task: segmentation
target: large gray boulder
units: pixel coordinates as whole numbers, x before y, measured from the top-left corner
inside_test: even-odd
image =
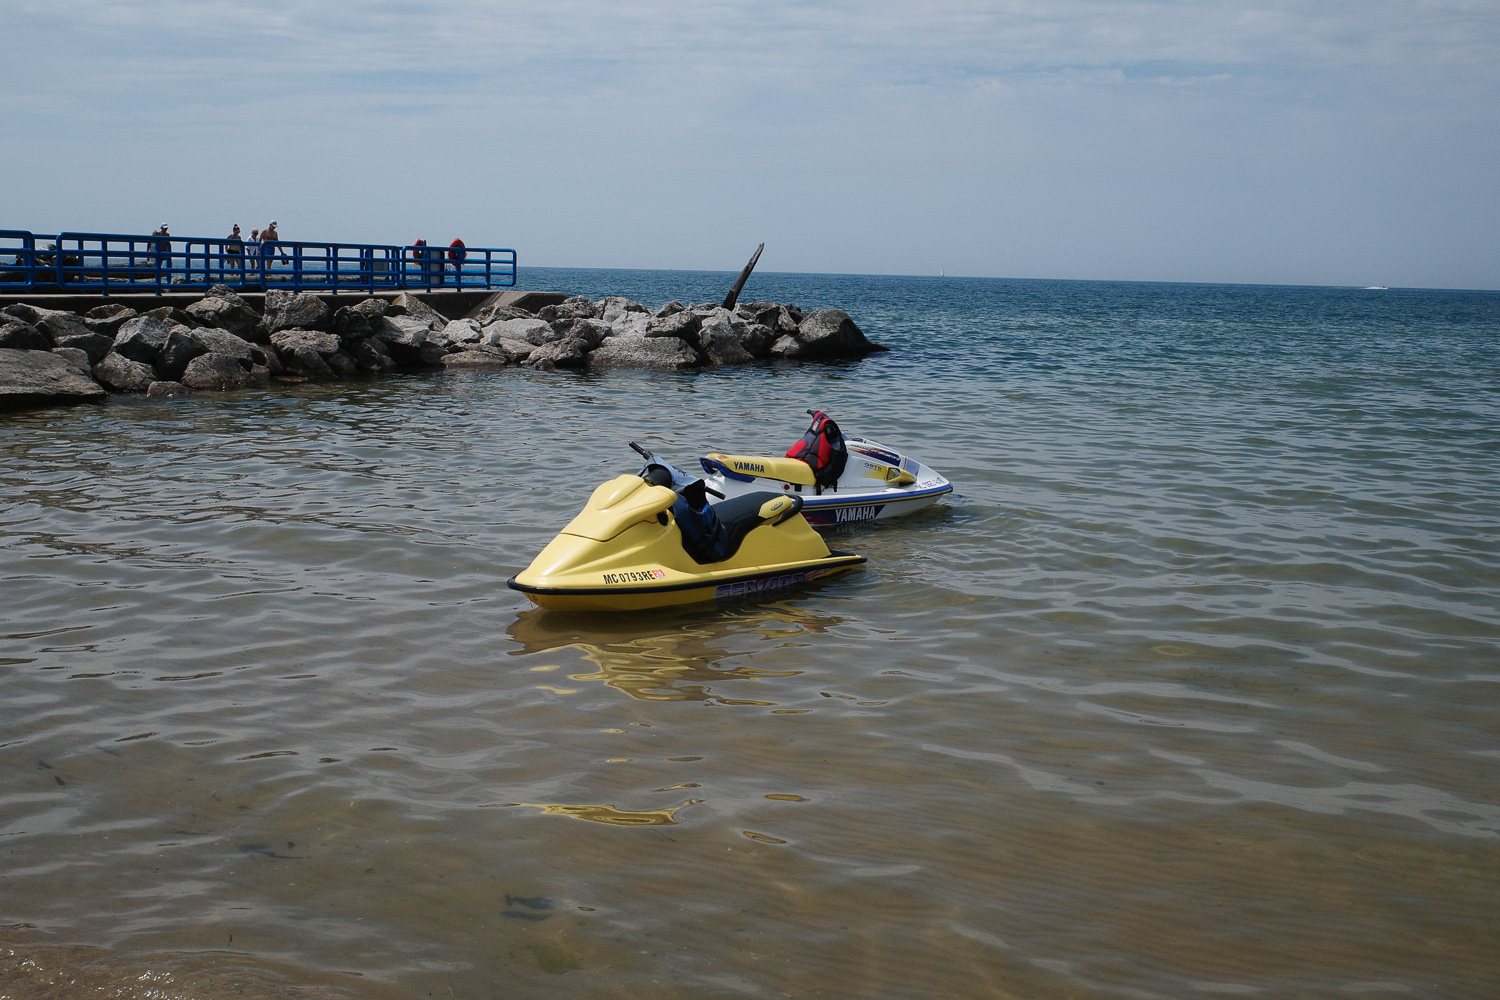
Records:
[[[263,322],[268,333],[274,334],[278,331],[291,328],[325,330],[331,326],[333,314],[327,305],[315,294],[308,292],[293,293],[283,290],[272,289],[266,292]]]
[[[291,329],[276,332],[271,335],[272,345],[280,352],[284,354],[294,353],[298,348],[309,347],[321,354],[333,354],[341,348],[341,339],[331,333],[308,329]]]
[[[177,323],[192,328],[199,325],[195,319],[183,309],[172,306],[165,306],[145,312],[143,315],[161,320],[164,324]]]
[[[148,398],[167,398],[173,396],[187,394],[190,390],[185,385],[175,381],[159,381],[151,382],[146,394]]]
[[[0,308],[0,316],[19,321],[35,327],[45,315],[51,311],[26,303],[16,303]]]
[[[497,344],[501,340],[521,341],[536,346],[558,339],[559,335],[548,321],[537,318],[528,318],[495,321],[483,327],[481,343],[491,345]]]
[[[0,410],[54,404],[101,400],[106,396],[105,390],[86,374],[63,358],[48,351],[34,351],[0,348]]]
[[[66,337],[85,336],[93,332],[81,317],[67,311],[51,311],[39,319],[36,327],[55,343]]]
[[[136,315],[136,310],[119,302],[110,302],[93,307],[83,314],[85,321],[91,320],[100,321],[116,318],[120,318],[121,322]]]
[[[489,347],[478,346],[445,355],[441,360],[441,365],[449,370],[466,371],[502,368],[515,364],[516,360],[514,355]]]
[[[737,305],[734,311],[748,322],[761,324],[769,328],[775,337],[786,335],[795,335],[804,314],[799,309],[772,302],[750,302]]]
[[[0,326],[0,349],[48,351],[54,347],[54,343],[36,327],[22,321],[6,317],[4,322]]]
[[[694,348],[678,338],[628,338],[612,337],[587,356],[589,368],[644,368],[674,370],[689,368],[699,364],[700,360]]]
[[[700,314],[702,326],[697,339],[700,346],[712,343],[727,357],[737,353],[730,350],[727,345],[731,342],[737,342],[742,351],[753,357],[763,357],[770,351],[774,338],[770,330],[761,324],[748,321],[734,311],[717,307]]]
[[[114,336],[96,332],[91,332],[82,335],[60,337],[55,344],[55,348],[70,348],[82,350],[88,355],[91,364],[96,364],[114,348]]]
[[[391,347],[413,351],[419,350],[425,343],[430,330],[429,325],[420,319],[403,314],[392,314],[378,317],[374,322],[372,335]]]
[[[188,335],[206,349],[204,353],[217,353],[234,357],[246,365],[257,363],[256,346],[247,340],[226,330],[210,328],[200,328],[193,331]]]
[[[572,296],[557,304],[545,306],[537,310],[536,316],[549,322],[555,322],[562,319],[573,319],[596,318],[595,306],[586,296]]]
[[[395,297],[387,307],[386,314],[392,316],[405,316],[423,322],[429,330],[442,328],[448,322],[441,314],[409,292],[403,292]]]
[[[331,327],[332,332],[349,341],[361,339],[373,334],[376,321],[387,312],[387,301],[376,297],[370,297],[356,304],[339,308],[334,314]]]
[[[781,336],[771,348],[772,355],[788,358],[836,358],[861,357],[871,352],[886,349],[869,341],[844,310],[826,309],[812,312],[804,317],[795,336]]]
[[[354,360],[359,371],[368,372],[385,372],[397,367],[397,363],[391,353],[388,344],[376,337],[369,337],[354,341],[346,348]]]
[[[166,342],[156,357],[153,368],[159,381],[175,382],[180,379],[187,365],[195,358],[210,352],[201,339],[192,336],[180,327],[170,332]]]
[[[61,358],[68,364],[77,369],[82,373],[87,374],[91,372],[94,362],[85,351],[77,348],[65,347],[51,348],[51,353]]]
[[[185,312],[201,325],[226,330],[247,340],[262,340],[261,330],[262,326],[261,316],[239,295],[227,286],[215,285],[209,291],[206,297],[186,307]]]
[[[427,343],[454,349],[479,343],[483,335],[478,325],[473,319],[464,318],[448,322],[443,328],[428,331]]]
[[[286,369],[294,374],[315,378],[354,375],[359,369],[354,356],[344,352],[339,338],[334,334],[314,330],[292,329],[276,332],[271,335],[273,345],[285,360]]]
[[[712,365],[719,366],[742,364],[752,362],[755,358],[743,344],[741,338],[727,322],[717,321],[704,327],[699,336],[699,346],[705,359]]]
[[[523,309],[506,305],[490,305],[476,311],[466,318],[472,319],[475,323],[482,327],[492,322],[499,320],[523,318],[533,318],[532,314]],[[556,307],[544,307],[543,311],[551,310]]]
[[[123,324],[138,315],[135,309],[116,303],[91,308],[83,317],[83,322],[92,333],[109,338],[111,342]]]
[[[569,334],[560,339],[536,347],[527,358],[525,362],[528,366],[545,370],[556,369],[577,369],[586,367],[588,363],[589,348],[588,343],[581,335]]]
[[[118,392],[137,392],[144,393],[156,377],[153,366],[112,351],[93,367],[93,378],[108,388]]]
[[[620,317],[627,313],[645,313],[649,318],[649,311],[642,304],[621,296],[609,296],[593,306],[596,317],[613,326]]]
[[[695,341],[702,326],[702,321],[695,313],[681,309],[679,305],[678,310],[664,314],[660,312],[646,323],[645,337],[674,337],[690,342]]]
[[[187,366],[180,381],[184,385],[192,389],[211,390],[222,390],[243,388],[256,384],[257,378],[237,358],[226,354],[208,353],[193,359]]]
[[[506,356],[514,363],[523,363],[538,346],[525,341],[520,341],[501,337],[487,338],[479,345],[475,349],[499,353]]]
[[[169,330],[163,319],[150,315],[141,315],[133,318],[124,323],[114,341],[114,353],[134,361],[148,365],[152,363],[169,336]]]
[[[599,320],[584,318],[570,320],[566,319],[560,320],[553,324],[555,332],[564,337],[578,338],[584,342],[586,350],[591,351],[600,346],[614,332],[611,327]]]
[[[613,320],[605,320],[611,330],[611,338],[645,339],[648,329],[653,319],[652,315],[642,310],[624,310],[613,313]]]

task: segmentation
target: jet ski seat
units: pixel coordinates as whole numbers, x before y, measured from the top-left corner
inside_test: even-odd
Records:
[[[762,491],[743,495],[712,505],[695,506],[687,496],[679,496],[673,507],[673,514],[682,533],[684,550],[699,564],[711,564],[733,558],[750,532],[764,523],[779,524],[801,511],[804,502],[800,496]],[[769,512],[762,510],[773,502],[778,502]]]
[[[784,457],[731,455],[712,451],[701,460],[706,471],[712,474],[716,472],[743,481],[750,481],[755,477],[775,479],[801,486],[812,486],[816,484],[812,467],[803,461]]]

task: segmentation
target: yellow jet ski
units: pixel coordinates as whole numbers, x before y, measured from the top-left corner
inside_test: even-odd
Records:
[[[752,598],[836,573],[866,562],[863,556],[830,550],[801,514],[802,497],[764,490],[710,504],[703,480],[691,478],[630,442],[648,461],[640,474],[619,476],[597,487],[582,511],[544,548],[527,569],[509,580],[507,585],[526,594],[538,607],[555,610],[630,611],[711,601],[731,602]]]

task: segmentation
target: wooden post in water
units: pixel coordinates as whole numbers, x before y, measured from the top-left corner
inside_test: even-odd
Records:
[[[733,287],[723,301],[722,308],[733,309],[736,303],[738,296],[757,262],[764,248],[764,243],[760,243],[756,250],[740,274]]]

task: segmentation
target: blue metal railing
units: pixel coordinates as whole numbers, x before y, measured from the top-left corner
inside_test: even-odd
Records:
[[[347,291],[481,289],[516,285],[516,252],[512,249],[472,247],[463,248],[285,241],[260,243],[236,240],[88,233],[35,234],[18,230],[0,230],[0,291],[135,292],[197,291],[219,283],[251,290],[282,288],[297,291]]]

